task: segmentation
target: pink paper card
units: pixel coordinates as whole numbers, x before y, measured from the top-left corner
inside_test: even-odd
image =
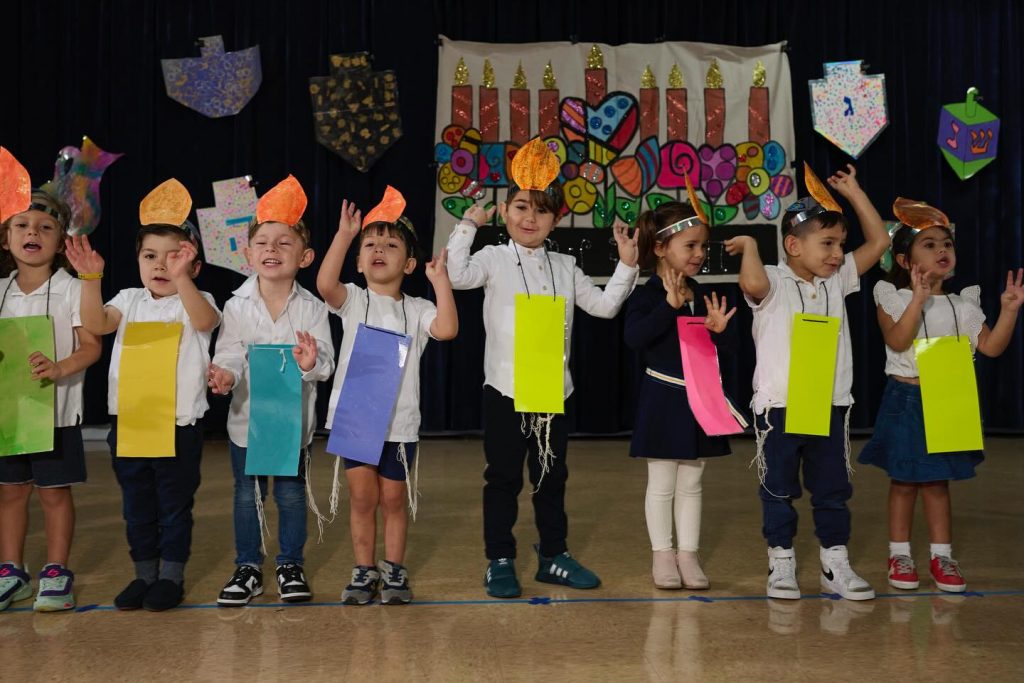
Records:
[[[717,351],[702,317],[678,317],[677,322],[687,399],[696,419],[706,434],[710,436],[718,436],[741,433],[743,429],[732,414],[722,386]]]

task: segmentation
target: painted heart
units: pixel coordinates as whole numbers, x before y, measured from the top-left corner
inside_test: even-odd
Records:
[[[698,151],[700,166],[701,187],[713,205],[725,191],[736,175],[737,163],[737,156],[735,148],[729,143],[716,148],[705,144],[700,147]]]
[[[637,130],[639,117],[637,101],[632,94],[620,91],[610,93],[595,107],[586,106],[586,122],[590,159],[605,166],[620,154],[630,143]]]

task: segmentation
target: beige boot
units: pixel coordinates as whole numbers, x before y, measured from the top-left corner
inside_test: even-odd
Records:
[[[709,588],[709,581],[702,568],[698,553],[694,551],[689,551],[679,550],[676,557],[683,587],[692,590],[703,590]]]
[[[682,583],[675,559],[673,550],[660,550],[653,552],[653,564],[652,571],[654,583],[657,588],[664,589],[681,589]]]

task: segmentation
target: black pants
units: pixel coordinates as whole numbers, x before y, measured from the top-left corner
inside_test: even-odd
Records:
[[[488,559],[516,558],[516,542],[512,532],[518,515],[518,497],[523,487],[523,462],[526,458],[532,489],[542,479],[537,439],[529,431],[530,414],[526,415],[527,435],[521,429],[523,414],[515,411],[513,399],[503,396],[491,386],[485,386],[483,393],[484,448],[486,463],[483,495],[485,552]],[[550,443],[554,456],[537,492],[532,495],[536,523],[540,538],[540,553],[547,558],[566,552],[567,522],[564,506],[565,489],[568,473],[566,461],[568,438],[566,414],[555,415],[551,423]],[[565,402],[566,413],[572,409],[573,399],[572,395]]]

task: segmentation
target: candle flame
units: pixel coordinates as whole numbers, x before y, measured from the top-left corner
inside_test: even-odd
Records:
[[[764,87],[766,79],[766,70],[761,60],[758,60],[753,72],[753,86],[759,88]]]
[[[669,88],[680,89],[685,87],[683,75],[677,64],[673,64],[668,77],[669,84]]]
[[[459,86],[467,85],[469,80],[469,70],[462,57],[461,56],[455,70],[454,81],[454,85]]]
[[[641,88],[656,88],[657,86],[655,76],[649,64],[648,63],[643,72],[641,78]]]
[[[512,87],[518,89],[527,89],[528,87],[526,76],[520,60],[513,79],[513,83]]]
[[[495,76],[493,67],[488,59],[485,58],[483,70],[483,81],[482,83],[483,87],[493,88],[495,83]]]
[[[716,59],[713,58],[706,75],[706,88],[723,88],[723,79]]]
[[[587,69],[600,69],[604,68],[604,63],[603,54],[599,47],[595,43],[591,48],[587,60]]]
[[[543,85],[545,89],[557,89],[557,82],[550,59],[544,69],[543,78]]]

